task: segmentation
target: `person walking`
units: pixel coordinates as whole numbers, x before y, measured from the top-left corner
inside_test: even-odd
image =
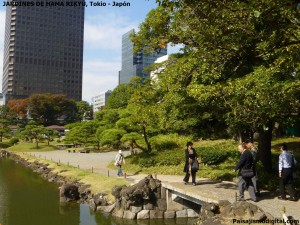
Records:
[[[246,149],[246,147],[245,143],[242,143],[238,145],[238,150],[241,154],[239,162],[236,165],[234,169],[235,173],[238,169],[238,185],[239,195],[237,200],[240,201],[244,201],[244,192],[247,187],[251,199],[255,202],[257,201],[257,200],[251,178],[253,177],[243,177],[242,174],[242,170],[245,169],[251,169],[253,166],[253,157],[250,151]],[[254,172],[253,175],[254,177]]]
[[[256,166],[256,162],[258,161],[257,156],[257,150],[253,143],[254,142],[250,139],[249,139],[245,141],[246,147],[251,152],[253,159],[253,168],[255,175],[251,178],[254,188],[255,194],[258,198],[259,197],[261,196],[258,183],[258,178]]]
[[[193,147],[193,143],[191,142],[187,142],[185,153],[185,158],[186,158],[185,162],[184,171],[186,174],[183,180],[184,184],[186,184],[189,182],[190,174],[192,177],[192,183],[195,187],[196,183],[196,173],[198,169],[193,167],[193,163],[198,163],[197,158],[198,156],[194,148]]]
[[[118,168],[118,170],[117,175],[119,176],[123,176],[122,166],[123,162],[125,165],[125,159],[122,153],[122,150],[119,150],[118,154],[115,157],[115,166],[119,167]]]
[[[289,200],[293,201],[297,201],[294,188],[293,185],[293,172],[295,165],[297,162],[293,154],[289,152],[286,144],[282,144],[281,149],[280,147],[281,153],[279,157],[279,174],[280,182],[279,180],[280,190],[280,195],[278,198],[282,200],[287,200],[285,190],[286,185],[287,189],[290,196]]]

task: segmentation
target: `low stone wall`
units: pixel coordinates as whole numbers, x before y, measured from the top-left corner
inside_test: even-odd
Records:
[[[161,181],[152,177],[152,175],[149,175],[140,181],[136,184],[131,186],[119,186],[114,188],[112,192],[116,199],[115,207],[112,211],[112,215],[116,217],[127,219],[136,219],[141,220],[159,218],[159,219],[180,218],[197,217],[200,215],[195,210],[186,208],[185,209],[183,205],[180,210],[168,210],[166,192],[165,188],[161,188]]]

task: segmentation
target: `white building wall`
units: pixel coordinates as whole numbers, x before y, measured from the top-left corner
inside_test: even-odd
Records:
[[[164,71],[164,67],[161,67],[153,71],[151,71],[150,76],[151,80],[156,80],[157,76],[157,74],[161,72],[163,69]],[[161,63],[168,60],[169,56],[170,55],[166,55],[161,57],[160,57],[153,63]]]
[[[109,90],[108,91],[100,93],[100,94],[92,98],[93,108],[93,112],[95,113],[99,111],[102,106],[103,108],[106,104],[108,97],[111,93],[113,91]]]

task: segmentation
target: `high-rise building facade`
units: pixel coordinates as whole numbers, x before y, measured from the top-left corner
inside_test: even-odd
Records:
[[[158,53],[154,53],[147,55],[142,51],[138,52],[137,54],[133,54],[134,45],[130,39],[130,34],[134,33],[134,29],[133,29],[123,35],[122,38],[122,62],[121,71],[119,71],[119,84],[125,83],[129,83],[130,79],[134,76],[138,76],[144,79],[145,78],[149,78],[150,74],[143,71],[144,69],[154,63],[154,61],[158,58],[162,56],[167,55],[167,49],[163,49]]]
[[[113,91],[109,90],[108,91],[100,93],[100,94],[92,98],[93,106],[93,113],[95,113],[101,110],[102,109],[100,108],[105,106],[108,99],[108,98],[112,92]]]
[[[7,6],[6,15],[4,53],[2,90],[6,102],[11,99],[15,99],[26,98],[35,93],[43,93],[64,94],[68,97],[78,100],[82,100],[82,73],[83,51],[84,23],[84,7],[80,6],[72,7],[64,5],[58,6],[47,6],[46,3],[52,1],[46,0],[43,6]],[[36,3],[41,2],[33,0]],[[68,0],[69,3],[74,0]]]

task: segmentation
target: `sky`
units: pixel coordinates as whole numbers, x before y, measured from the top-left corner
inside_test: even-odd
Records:
[[[131,5],[119,7],[112,6],[113,0],[103,0],[97,2],[106,2],[107,6],[90,6],[89,1],[88,1],[88,5],[85,9],[84,38],[83,76],[83,86],[82,95],[83,100],[90,102],[92,101],[92,97],[97,95],[102,92],[109,90],[113,90],[118,84],[118,72],[121,68],[121,55],[122,35],[133,28],[137,30],[140,23],[143,22],[148,12],[156,6],[155,0],[125,0]],[[3,62],[4,37],[5,23],[5,10],[4,1],[0,0],[1,5],[0,8],[0,79],[2,84]],[[2,85],[0,85],[0,93],[2,89]],[[115,0],[118,2],[125,2],[123,1]],[[109,7],[108,3],[112,3]]]

